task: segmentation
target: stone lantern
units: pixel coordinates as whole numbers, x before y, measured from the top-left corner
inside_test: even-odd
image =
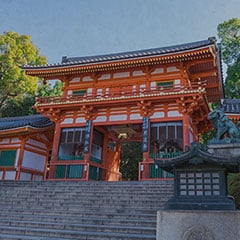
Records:
[[[214,153],[210,153],[206,148],[202,147],[199,143],[196,142],[191,144],[190,149],[180,156],[169,160],[157,160],[156,164],[166,171],[174,174],[174,196],[166,203],[166,209],[193,210],[235,210],[235,204],[232,197],[228,196],[227,181],[227,174],[232,173],[239,172],[239,168],[240,162],[238,157],[234,157],[230,155],[215,155]]]

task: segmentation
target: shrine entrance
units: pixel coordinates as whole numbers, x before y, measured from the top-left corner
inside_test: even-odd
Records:
[[[136,124],[125,124],[113,125],[104,127],[108,134],[108,148],[105,160],[106,164],[106,168],[108,173],[106,179],[107,181],[128,180],[126,181],[133,180],[138,180],[138,174],[139,164],[142,160],[142,126],[141,122]],[[118,179],[115,179],[117,175]]]
[[[142,162],[142,152],[141,150],[142,144],[139,140],[138,142],[124,142],[121,144],[120,163],[120,171],[122,175],[122,180],[125,181],[131,181],[136,180],[137,182],[138,178],[139,162]]]

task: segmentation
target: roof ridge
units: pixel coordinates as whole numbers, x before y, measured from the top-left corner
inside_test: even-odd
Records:
[[[32,66],[30,65],[26,65],[22,66],[22,69],[32,69],[58,67],[63,67],[71,65],[76,65],[96,63],[103,62],[115,61],[146,57],[163,55],[164,54],[168,54],[176,52],[183,52],[185,51],[203,47],[212,44],[216,44],[216,38],[214,37],[210,37],[207,39],[194,42],[191,42],[180,44],[169,46],[162,47],[158,48],[153,48],[141,50],[129,51],[114,53],[96,55],[92,55],[79,57],[72,57],[68,58],[67,56],[62,57],[62,62],[60,63],[41,65],[36,65]]]
[[[5,122],[6,120],[13,121],[17,121],[23,119],[28,119],[41,118],[45,118],[43,115],[39,114],[36,114],[32,115],[28,115],[20,116],[10,117],[6,117],[0,118],[0,122],[4,121]]]

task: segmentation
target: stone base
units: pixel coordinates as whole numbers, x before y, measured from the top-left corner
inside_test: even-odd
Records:
[[[227,144],[208,144],[208,152],[217,156],[239,157],[240,155],[240,143],[229,143]]]
[[[189,210],[168,210],[162,210],[157,212],[157,240],[197,240],[195,239],[204,240],[240,240],[240,211],[215,211],[193,210],[187,211]]]

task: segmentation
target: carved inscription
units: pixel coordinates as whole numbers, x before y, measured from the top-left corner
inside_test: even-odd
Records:
[[[215,239],[211,231],[202,226],[193,226],[185,231],[183,236],[183,240],[215,240]]]

